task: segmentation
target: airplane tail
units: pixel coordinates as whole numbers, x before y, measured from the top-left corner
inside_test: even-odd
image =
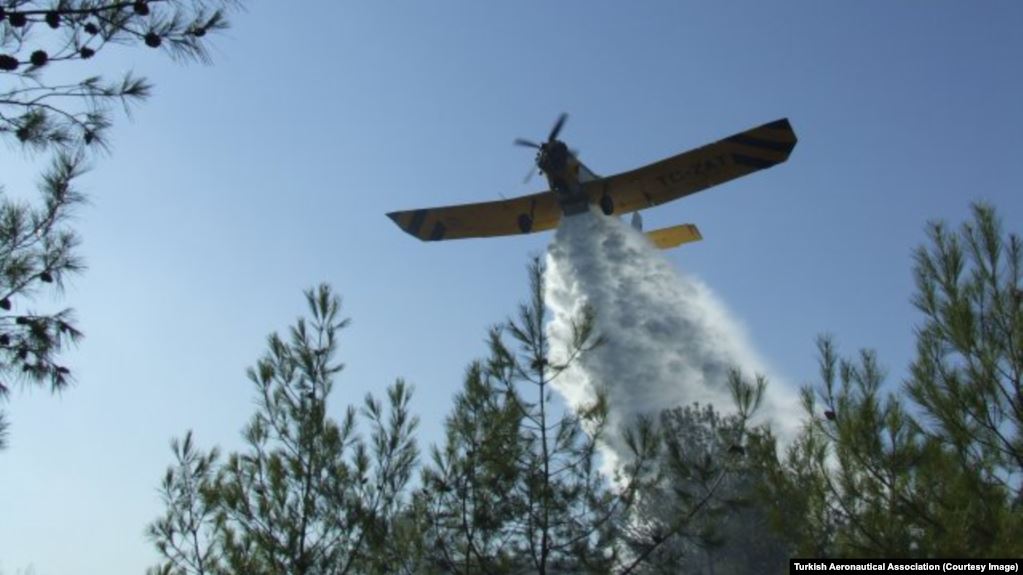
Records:
[[[702,236],[696,225],[692,224],[683,224],[652,231],[646,233],[647,238],[657,247],[661,249],[672,249],[682,244],[702,240]]]
[[[702,236],[695,224],[682,224],[674,226],[651,231],[645,234],[650,242],[660,249],[672,249],[682,244],[701,240]],[[631,227],[637,231],[642,232],[643,228],[642,218],[639,211],[635,211],[632,215],[630,223]]]

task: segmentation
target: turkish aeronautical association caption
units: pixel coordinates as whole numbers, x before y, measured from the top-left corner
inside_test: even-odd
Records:
[[[885,573],[908,572],[932,572],[955,573],[965,572],[976,573],[1019,573],[1023,560],[1017,559],[800,559],[790,559],[790,575],[807,573],[828,572],[868,572]]]

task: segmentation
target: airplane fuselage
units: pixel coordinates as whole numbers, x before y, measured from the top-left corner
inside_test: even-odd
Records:
[[[558,203],[564,215],[572,215],[588,211],[589,199],[584,190],[580,176],[581,172],[592,175],[581,163],[562,141],[556,140],[544,145],[538,153],[537,164],[547,178],[550,188],[554,192]]]

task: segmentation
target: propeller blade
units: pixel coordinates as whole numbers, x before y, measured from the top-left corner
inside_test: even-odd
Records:
[[[523,181],[524,185],[529,183],[531,180],[533,176],[537,171],[536,167],[531,166],[529,171],[525,177]]]
[[[568,116],[567,113],[562,113],[558,118],[549,135],[548,141],[552,141],[555,140],[563,127]]]
[[[521,138],[516,138],[513,143],[516,145],[521,146],[539,149],[541,148],[540,144]]]

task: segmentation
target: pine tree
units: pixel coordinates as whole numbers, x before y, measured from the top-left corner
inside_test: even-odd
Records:
[[[217,525],[217,495],[215,489],[220,453],[216,448],[204,453],[195,447],[192,432],[188,431],[182,440],[175,439],[170,443],[176,464],[168,468],[160,487],[160,492],[167,511],[165,515],[146,529],[161,555],[168,560],[160,567],[149,570],[154,574],[175,575],[189,573],[204,575],[222,572],[222,559],[215,541]]]
[[[599,448],[607,417],[607,403],[601,398],[574,414],[553,403],[551,383],[569,366],[548,361],[550,342],[545,330],[546,318],[542,265],[538,257],[530,265],[531,299],[520,307],[518,317],[490,330],[488,359],[469,366],[463,388],[446,423],[447,436],[444,446],[433,449],[432,464],[424,472],[420,497],[426,514],[423,528],[429,568],[444,573],[516,573],[611,572],[620,562],[617,534],[630,507],[640,478],[646,474],[656,449],[656,437],[649,422],[631,429],[627,442],[632,450],[614,478],[615,485],[599,470]],[[573,362],[600,344],[591,313],[577,319],[570,356]]]
[[[996,485],[1013,493],[1014,504],[1023,506],[1023,284],[1023,243],[1015,233],[1005,237],[993,207],[975,204],[973,222],[963,225],[958,235],[948,231],[942,223],[932,223],[929,229],[931,247],[917,249],[915,273],[918,293],[913,302],[926,318],[919,330],[917,352],[907,390],[911,398],[929,415],[935,425],[922,429],[928,437],[937,438],[953,450],[963,466],[979,470],[984,483]]]
[[[394,533],[401,532],[406,488],[416,465],[418,451],[413,436],[419,421],[409,413],[411,390],[401,379],[388,389],[389,410],[370,395],[359,412],[370,428],[368,442],[357,433],[357,410],[350,405],[339,423],[328,415],[328,398],[342,365],[335,360],[338,333],[348,322],[339,318],[340,301],[325,285],[306,293],[311,318],[298,320],[286,341],[274,333],[268,340],[269,351],[248,374],[257,391],[257,411],[243,431],[247,449],[229,455],[222,465],[215,453],[190,452],[190,434],[175,448],[176,464],[168,471],[161,489],[168,511],[148,528],[148,534],[166,561],[152,573],[325,574],[392,572],[390,562],[401,555]]]
[[[71,309],[64,309],[54,312],[43,312],[31,308],[34,295],[54,288],[61,289],[67,277],[80,271],[84,267],[76,250],[80,239],[66,224],[74,208],[83,201],[82,196],[72,188],[71,181],[81,173],[81,156],[60,155],[42,179],[43,207],[36,207],[12,201],[0,195],[0,316],[0,402],[8,397],[12,382],[47,385],[55,392],[62,390],[70,382],[70,370],[58,362],[59,353],[69,344],[81,337]],[[0,410],[0,448],[4,447],[7,424]]]
[[[69,225],[69,218],[85,199],[73,188],[74,180],[83,173],[89,151],[107,149],[107,130],[111,126],[110,109],[116,104],[128,105],[146,99],[152,87],[145,79],[129,74],[110,82],[90,71],[104,48],[112,44],[159,47],[178,59],[208,61],[206,35],[226,28],[225,10],[238,2],[231,0],[10,0],[0,3],[0,77],[5,81],[0,96],[0,138],[32,154],[51,153],[51,167],[42,175],[40,206],[8,200],[0,184],[0,402],[8,398],[12,384],[48,385],[53,392],[65,388],[71,380],[71,370],[58,362],[61,351],[81,337],[71,309],[40,311],[33,308],[34,297],[57,294],[66,280],[85,269],[78,253],[79,238]],[[63,79],[72,63],[84,72],[78,82],[50,82],[50,72],[60,68]],[[0,448],[4,447],[8,424],[0,410]]]
[[[1018,556],[1023,552],[1023,515],[1021,511],[1023,395],[1020,380],[1023,369],[1023,310],[1020,299],[1022,244],[1014,233],[1004,237],[993,207],[975,204],[973,221],[954,234],[939,222],[929,225],[930,245],[917,249],[915,271],[918,291],[913,301],[925,317],[917,332],[917,355],[902,394],[881,391],[885,375],[873,351],[863,351],[857,360],[840,359],[831,338],[819,339],[821,384],[803,390],[804,405],[810,418],[785,460],[766,470],[765,498],[773,503],[776,525],[789,539],[794,555],[867,557]]]
[[[48,83],[45,71],[77,61],[79,66],[96,57],[109,45],[144,45],[150,48],[161,48],[175,58],[209,61],[204,36],[226,28],[225,8],[238,3],[230,0],[146,0],[124,1],[98,0],[13,0],[0,7],[0,70],[12,85],[0,97],[0,133],[41,150],[52,147],[103,146],[106,129],[110,127],[109,104],[144,99],[152,88],[145,80],[128,73],[118,81],[105,82],[98,76],[86,76],[78,83]]]

